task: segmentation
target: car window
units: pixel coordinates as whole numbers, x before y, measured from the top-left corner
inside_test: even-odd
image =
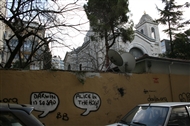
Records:
[[[0,126],[24,126],[26,125],[22,125],[24,124],[15,116],[10,112],[1,112],[0,115]]]
[[[185,107],[186,106],[181,106],[183,107],[176,107],[172,109],[168,124],[169,126],[173,125],[186,126],[190,126],[190,121],[189,116]]]
[[[139,106],[137,107],[130,112],[122,119],[122,123],[124,123],[125,121],[126,124],[135,125],[137,124],[149,126],[160,126],[164,125],[165,120],[169,109],[168,107],[163,107],[153,106],[155,107],[149,106]]]
[[[190,114],[190,106],[186,106],[189,114]]]
[[[140,123],[139,122],[147,125],[148,126],[153,126],[153,125],[157,126],[161,126],[163,125],[167,114],[168,108],[160,107],[147,107],[145,110],[145,108],[137,112],[132,121],[132,122],[136,122]]]

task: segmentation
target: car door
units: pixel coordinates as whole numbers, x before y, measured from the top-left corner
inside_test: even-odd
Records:
[[[177,107],[173,107],[171,111],[169,120],[167,126],[190,126],[190,120],[188,111],[186,107],[187,106],[181,106]]]

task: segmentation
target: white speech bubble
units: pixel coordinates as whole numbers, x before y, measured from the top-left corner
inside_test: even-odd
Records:
[[[55,111],[58,106],[59,102],[59,99],[57,95],[51,92],[33,92],[31,95],[30,99],[30,103],[34,108],[35,111],[39,111],[44,113],[42,113],[37,117],[42,118],[48,115],[48,113],[53,112],[51,111]]]
[[[101,104],[101,100],[99,96],[98,95],[98,94],[90,92],[80,92],[75,94],[73,99],[74,101],[75,106],[76,106],[81,109],[85,109],[86,111],[80,115],[84,116],[88,115],[91,111],[97,111],[99,108]]]

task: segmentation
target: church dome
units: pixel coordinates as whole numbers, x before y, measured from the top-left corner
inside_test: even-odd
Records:
[[[151,23],[155,24],[154,19],[153,21],[152,17],[145,13],[144,12],[144,16],[143,14],[139,22],[136,26],[137,27],[141,26],[143,24],[149,22],[147,23]]]
[[[139,23],[147,21],[145,22],[153,22],[152,16],[151,18],[148,14],[145,13],[141,18],[139,22]]]

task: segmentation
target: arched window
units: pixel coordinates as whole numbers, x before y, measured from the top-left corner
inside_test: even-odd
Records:
[[[141,33],[144,34],[143,28],[142,30],[141,28]]]
[[[155,30],[152,26],[151,31],[151,37],[154,39],[156,39]]]
[[[69,63],[68,68],[68,70],[71,70],[71,65]]]
[[[81,72],[82,68],[82,64],[79,65],[79,69]]]
[[[142,50],[138,48],[135,47],[133,48],[129,51],[135,58],[136,59],[137,59],[143,56],[144,54]]]

